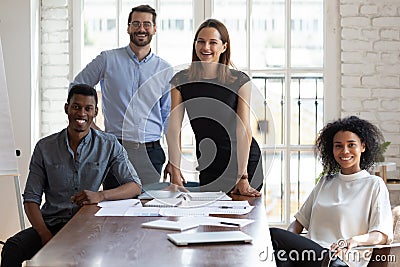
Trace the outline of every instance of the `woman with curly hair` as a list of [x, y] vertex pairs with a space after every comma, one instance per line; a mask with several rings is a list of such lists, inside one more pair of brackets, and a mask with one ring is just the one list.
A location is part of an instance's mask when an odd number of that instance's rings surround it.
[[[324, 175], [319, 181], [301, 208], [295, 215], [295, 219], [286, 230], [275, 228], [270, 228], [271, 237], [277, 266], [319, 266], [326, 263], [330, 266], [367, 266], [372, 252], [353, 248], [359, 246], [385, 244], [389, 243], [393, 240], [392, 217], [388, 191], [385, 184], [381, 178], [370, 174], [367, 170], [373, 165], [380, 152], [380, 145], [383, 141], [383, 136], [379, 129], [369, 122], [355, 116], [351, 116], [327, 124], [320, 132], [316, 142], [316, 153], [322, 161]], [[304, 236], [299, 235], [304, 228], [309, 232]]]

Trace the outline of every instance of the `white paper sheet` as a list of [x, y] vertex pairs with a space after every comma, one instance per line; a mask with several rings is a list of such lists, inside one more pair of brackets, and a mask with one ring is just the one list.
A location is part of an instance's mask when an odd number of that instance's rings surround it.
[[234, 208], [222, 208], [216, 207], [186, 208], [177, 207], [173, 208], [161, 208], [160, 211], [160, 215], [163, 216], [207, 216], [210, 214], [222, 214], [243, 215], [249, 213], [254, 207], [252, 206], [248, 206], [250, 207]]
[[139, 206], [137, 205], [142, 206], [140, 200], [138, 199], [126, 199], [122, 200], [105, 201], [98, 203], [97, 206], [102, 207], [124, 207]]
[[198, 217], [181, 217], [178, 221], [164, 220], [165, 219], [160, 220], [156, 220], [148, 222], [143, 223], [142, 226], [148, 228], [163, 229], [183, 231], [189, 229], [197, 227], [201, 225], [213, 226], [228, 227], [228, 228], [243, 227], [249, 224], [254, 222], [254, 220], [248, 219], [243, 219], [227, 218], [204, 216], [200, 216]]
[[99, 210], [95, 215], [96, 216], [125, 216], [126, 211], [130, 208], [126, 206], [121, 206], [123, 207], [104, 207]]
[[160, 216], [159, 213], [160, 208], [156, 207], [131, 207], [125, 212], [124, 216], [139, 216], [143, 217], [150, 216]]

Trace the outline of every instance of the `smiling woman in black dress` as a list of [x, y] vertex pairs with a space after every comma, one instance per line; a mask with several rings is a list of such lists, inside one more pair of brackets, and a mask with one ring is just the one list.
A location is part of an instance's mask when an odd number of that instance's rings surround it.
[[180, 170], [180, 133], [184, 113], [186, 109], [196, 140], [196, 151], [201, 189], [209, 191], [220, 191], [231, 192], [251, 196], [260, 196], [260, 192], [263, 182], [263, 175], [260, 148], [252, 136], [250, 125], [250, 108], [251, 82], [249, 77], [243, 72], [230, 68], [230, 44], [229, 37], [226, 27], [220, 22], [214, 19], [209, 19], [201, 24], [195, 35], [193, 46], [192, 63], [188, 69], [179, 72], [171, 79], [171, 97], [172, 101], [170, 118], [167, 137], [169, 156], [169, 162], [166, 168], [164, 176], [170, 174], [172, 183], [181, 186], [186, 182]]

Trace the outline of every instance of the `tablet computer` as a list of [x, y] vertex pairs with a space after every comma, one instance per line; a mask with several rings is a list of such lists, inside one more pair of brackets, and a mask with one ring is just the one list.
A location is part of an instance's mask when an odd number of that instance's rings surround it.
[[178, 246], [184, 246], [194, 244], [220, 243], [232, 242], [236, 242], [251, 243], [253, 239], [252, 237], [240, 231], [218, 231], [214, 232], [206, 232], [184, 233], [168, 234], [168, 239], [173, 243]]

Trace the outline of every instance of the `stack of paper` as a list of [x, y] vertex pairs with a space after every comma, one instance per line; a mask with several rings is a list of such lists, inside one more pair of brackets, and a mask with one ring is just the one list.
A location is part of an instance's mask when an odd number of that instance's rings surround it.
[[132, 207], [136, 207], [134, 206], [140, 207], [142, 206], [140, 200], [136, 199], [124, 199], [126, 200], [105, 201], [99, 203], [96, 205], [102, 208], [94, 215], [97, 216], [125, 216], [125, 213]]
[[159, 212], [160, 216], [207, 216], [211, 214], [224, 214], [239, 215], [243, 215], [248, 213], [255, 207], [251, 206], [238, 208], [230, 207], [224, 208], [226, 207], [210, 207], [206, 206], [204, 207], [200, 207], [184, 208], [180, 207], [168, 208], [160, 208]]
[[182, 204], [182, 199], [178, 198], [166, 198], [164, 199], [153, 199], [144, 204], [145, 207], [176, 207]]
[[243, 227], [255, 221], [254, 220], [248, 219], [225, 218], [205, 216], [198, 217], [183, 217], [176, 221], [166, 220], [162, 219], [148, 222], [142, 223], [142, 227], [149, 228], [161, 229], [182, 231], [193, 228], [197, 227], [200, 225], [214, 226], [227, 227], [231, 228], [234, 227]]
[[191, 201], [217, 201], [229, 200], [233, 199], [226, 194], [226, 193], [219, 191], [221, 192], [193, 192], [185, 193]]
[[232, 201], [230, 197], [223, 192], [188, 192], [190, 193], [162, 191], [164, 196], [171, 195], [173, 192], [175, 196], [171, 198], [165, 198], [153, 199], [144, 204], [144, 208], [139, 199], [131, 199], [115, 201], [105, 201], [98, 204], [101, 208], [95, 215], [98, 216], [184, 216], [207, 216], [211, 214], [222, 214], [243, 215], [248, 213], [254, 208], [246, 201]]
[[174, 192], [162, 190], [149, 190], [145, 192], [138, 196], [139, 199], [158, 199], [175, 198], [179, 198], [200, 201], [214, 201], [227, 200], [231, 200], [231, 197], [230, 197], [225, 193], [221, 191], [215, 192], [183, 192], [177, 191], [179, 192]]
[[103, 208], [107, 207], [111, 208], [116, 207], [128, 207], [140, 205], [141, 207], [141, 203], [140, 200], [136, 199], [126, 199], [122, 200], [104, 201], [99, 203], [96, 205]]
[[175, 198], [177, 198], [181, 196], [182, 194], [182, 192], [176, 192], [161, 190], [148, 190], [137, 197], [140, 199], [147, 200], [156, 199]]
[[161, 229], [172, 230], [182, 231], [193, 228], [198, 227], [199, 223], [192, 221], [186, 221], [182, 220], [178, 221], [162, 220], [154, 220], [156, 221], [145, 222], [147, 223], [142, 223], [142, 227], [149, 228]]

